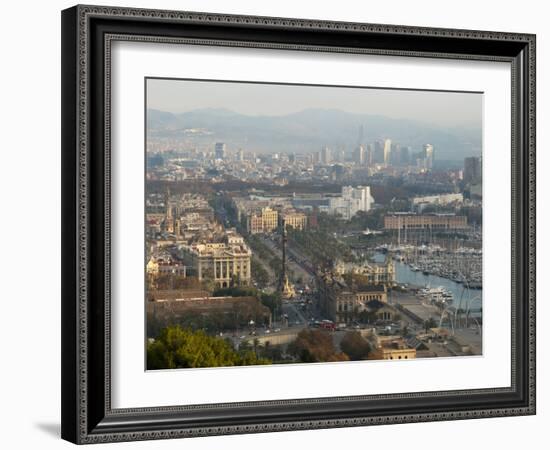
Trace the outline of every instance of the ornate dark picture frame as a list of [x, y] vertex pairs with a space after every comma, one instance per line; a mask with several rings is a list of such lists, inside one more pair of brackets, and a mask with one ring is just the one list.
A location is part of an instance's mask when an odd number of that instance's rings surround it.
[[[535, 35], [523, 34], [243, 16], [89, 6], [76, 6], [62, 11], [62, 438], [80, 444], [89, 443], [352, 426], [535, 414]], [[338, 397], [208, 405], [115, 409], [111, 408], [110, 296], [110, 45], [117, 40], [226, 46], [329, 52], [340, 52], [510, 62], [512, 69], [512, 343], [512, 385], [504, 388], [348, 397]]]

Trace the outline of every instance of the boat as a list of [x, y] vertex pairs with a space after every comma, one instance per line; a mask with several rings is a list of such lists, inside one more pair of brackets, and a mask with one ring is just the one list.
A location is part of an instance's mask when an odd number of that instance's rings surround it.
[[453, 301], [453, 295], [450, 291], [446, 289], [441, 286], [434, 288], [428, 287], [420, 289], [418, 295], [427, 303], [441, 306], [450, 305]]

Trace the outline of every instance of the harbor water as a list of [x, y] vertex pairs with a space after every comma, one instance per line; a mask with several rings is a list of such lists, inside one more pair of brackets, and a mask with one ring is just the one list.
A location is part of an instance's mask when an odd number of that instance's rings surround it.
[[[394, 261], [396, 272], [396, 282], [400, 284], [406, 284], [410, 286], [427, 287], [436, 288], [441, 286], [453, 294], [453, 305], [458, 308], [462, 298], [462, 308], [466, 308], [468, 301], [470, 301], [470, 309], [476, 311], [482, 307], [482, 289], [469, 289], [464, 285], [451, 280], [434, 275], [427, 275], [419, 271], [414, 271], [406, 263], [399, 261]], [[386, 255], [382, 253], [374, 253], [374, 262], [384, 262]]]

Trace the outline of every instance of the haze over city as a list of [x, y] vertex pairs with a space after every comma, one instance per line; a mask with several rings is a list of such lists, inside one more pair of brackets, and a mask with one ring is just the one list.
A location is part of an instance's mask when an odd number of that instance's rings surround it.
[[355, 114], [377, 115], [395, 119], [406, 119], [439, 126], [480, 128], [482, 118], [482, 97], [481, 93], [391, 89], [384, 89], [365, 87], [335, 87], [233, 82], [194, 81], [162, 79], [147, 79], [148, 97], [147, 107], [176, 114], [201, 109], [227, 109], [243, 115], [260, 116], [282, 116], [300, 112], [309, 109], [332, 109]]
[[147, 366], [148, 370], [252, 365], [455, 357], [483, 355], [482, 260], [482, 95], [478, 93], [453, 93], [163, 80], [147, 81], [145, 205]]
[[254, 148], [257, 153], [295, 152], [299, 153], [316, 151], [321, 146], [343, 149], [347, 153], [352, 152], [355, 146], [389, 138], [398, 143], [405, 143], [415, 150], [428, 141], [437, 147], [439, 161], [449, 160], [460, 161], [465, 157], [480, 155], [482, 143], [482, 93], [467, 93], [288, 85], [148, 79], [147, 85], [147, 111], [148, 133], [151, 138], [184, 139], [199, 146], [210, 145], [216, 140], [225, 142], [231, 147]]

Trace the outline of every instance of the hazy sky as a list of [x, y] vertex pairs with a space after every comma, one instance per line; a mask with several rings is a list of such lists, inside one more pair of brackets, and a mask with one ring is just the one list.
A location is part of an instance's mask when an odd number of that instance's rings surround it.
[[296, 85], [258, 84], [238, 82], [219, 82], [149, 79], [147, 83], [147, 107], [174, 113], [178, 113], [205, 108], [223, 108], [247, 115], [283, 115], [311, 108], [336, 109], [353, 113], [373, 114], [402, 119], [409, 119], [437, 125], [453, 127], [458, 126], [481, 127], [483, 94], [477, 93], [462, 93], [360, 88], [324, 87]]

